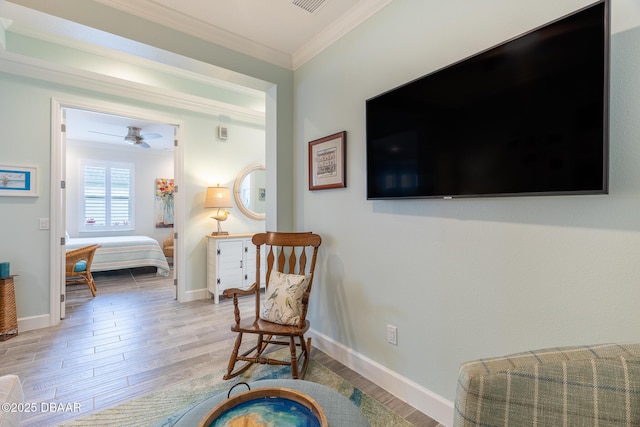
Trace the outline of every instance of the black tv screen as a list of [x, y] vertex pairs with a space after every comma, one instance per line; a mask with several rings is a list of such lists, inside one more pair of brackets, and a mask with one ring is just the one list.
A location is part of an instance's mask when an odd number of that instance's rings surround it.
[[603, 0], [501, 44], [366, 101], [367, 199], [479, 197], [488, 196], [599, 194], [608, 193], [608, 144], [609, 3]]

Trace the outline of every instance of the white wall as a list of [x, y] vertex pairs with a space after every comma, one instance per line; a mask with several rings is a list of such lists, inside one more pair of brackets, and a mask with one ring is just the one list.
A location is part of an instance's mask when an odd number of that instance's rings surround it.
[[[454, 398], [458, 368], [462, 361], [551, 346], [637, 340], [640, 335], [640, 263], [636, 262], [640, 251], [640, 144], [640, 56], [640, 10], [635, 3], [613, 0], [614, 23], [631, 14], [633, 18], [622, 33], [614, 28], [611, 59], [611, 154], [610, 195], [591, 196], [488, 198], [457, 200], [367, 201], [365, 194], [365, 100], [591, 3], [587, 0], [546, 0], [537, 2], [504, 0], [429, 2], [421, 0], [397, 0], [295, 72], [296, 134], [296, 227], [323, 235], [320, 270], [309, 318], [317, 331], [449, 400]], [[347, 189], [309, 192], [307, 188], [307, 142], [343, 130], [347, 131]], [[386, 343], [386, 324], [398, 326], [398, 347]]]
[[154, 238], [161, 244], [172, 232], [173, 228], [155, 228], [155, 179], [160, 178], [174, 178], [174, 152], [148, 149], [141, 149], [137, 147], [115, 147], [108, 149], [95, 144], [79, 141], [68, 140], [66, 154], [67, 179], [66, 186], [66, 228], [71, 237], [88, 237], [115, 234], [111, 232], [103, 232], [95, 233], [79, 232], [81, 213], [81, 189], [80, 184], [82, 179], [80, 163], [83, 160], [123, 161], [133, 163], [135, 172], [134, 179], [134, 201], [135, 213], [134, 222], [135, 230], [115, 233], [119, 235], [144, 235]]

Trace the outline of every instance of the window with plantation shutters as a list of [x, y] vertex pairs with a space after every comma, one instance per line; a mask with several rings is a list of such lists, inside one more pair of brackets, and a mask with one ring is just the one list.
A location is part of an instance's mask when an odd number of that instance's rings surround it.
[[134, 185], [134, 165], [129, 163], [103, 162], [91, 160], [82, 160], [81, 164], [82, 200], [81, 206], [82, 210], [80, 217], [80, 230], [85, 231], [105, 231], [134, 230], [133, 190]]

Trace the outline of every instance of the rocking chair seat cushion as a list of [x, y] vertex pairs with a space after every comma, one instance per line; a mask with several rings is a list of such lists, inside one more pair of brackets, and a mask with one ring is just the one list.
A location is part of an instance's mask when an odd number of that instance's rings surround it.
[[261, 314], [261, 318], [268, 321], [284, 325], [298, 325], [302, 311], [302, 300], [304, 293], [308, 287], [310, 275], [285, 274], [273, 269], [270, 276], [265, 297], [265, 301], [263, 310]]

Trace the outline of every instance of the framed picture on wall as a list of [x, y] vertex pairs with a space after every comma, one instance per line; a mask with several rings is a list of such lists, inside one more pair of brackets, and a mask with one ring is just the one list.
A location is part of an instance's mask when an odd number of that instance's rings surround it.
[[309, 142], [308, 152], [309, 182], [309, 190], [316, 190], [346, 187], [346, 131], [343, 131]]
[[29, 167], [7, 166], [0, 165], [0, 196], [38, 196], [37, 189], [37, 167]]
[[174, 228], [174, 193], [175, 189], [174, 184], [174, 179], [166, 178], [157, 178], [155, 181], [155, 193], [156, 203], [155, 208], [156, 228]]

